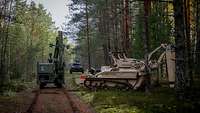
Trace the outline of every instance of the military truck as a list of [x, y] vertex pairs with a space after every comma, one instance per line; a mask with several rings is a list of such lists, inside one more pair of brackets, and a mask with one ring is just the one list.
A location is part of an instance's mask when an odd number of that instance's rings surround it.
[[58, 33], [58, 36], [56, 38], [56, 43], [55, 45], [51, 44], [50, 43], [50, 47], [54, 47], [54, 52], [53, 57], [52, 59], [52, 54], [49, 54], [49, 57], [48, 62], [38, 62], [37, 65], [37, 83], [39, 84], [40, 88], [45, 88], [43, 87], [49, 83], [52, 83], [56, 85], [54, 86], [61, 87], [64, 83], [64, 69], [65, 65], [64, 60], [64, 48], [66, 47], [63, 43], [63, 34], [60, 30]]

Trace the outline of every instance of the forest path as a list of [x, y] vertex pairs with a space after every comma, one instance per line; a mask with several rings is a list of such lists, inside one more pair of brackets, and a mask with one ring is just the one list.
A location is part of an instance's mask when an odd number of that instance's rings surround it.
[[34, 98], [32, 103], [27, 111], [27, 113], [94, 113], [94, 112], [89, 105], [85, 104], [72, 92], [71, 91], [64, 88], [57, 88], [51, 87], [47, 87], [43, 89], [39, 89], [35, 91], [35, 98]]

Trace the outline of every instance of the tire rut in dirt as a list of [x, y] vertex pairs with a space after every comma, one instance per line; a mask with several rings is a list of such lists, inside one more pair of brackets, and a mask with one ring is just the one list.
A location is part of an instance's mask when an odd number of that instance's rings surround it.
[[35, 91], [35, 95], [34, 99], [32, 103], [26, 112], [27, 113], [80, 113], [78, 109], [75, 107], [74, 107], [72, 102], [68, 95], [67, 90], [66, 92], [65, 88], [47, 88], [45, 89], [39, 89]]

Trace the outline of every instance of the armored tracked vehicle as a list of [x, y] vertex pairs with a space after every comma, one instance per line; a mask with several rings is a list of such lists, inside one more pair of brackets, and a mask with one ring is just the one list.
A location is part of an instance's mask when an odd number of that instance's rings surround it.
[[[152, 70], [158, 69], [160, 68], [160, 64], [164, 62], [167, 66], [166, 68], [168, 76], [168, 81], [170, 85], [170, 87], [174, 87], [175, 75], [175, 53], [172, 47], [168, 45], [164, 44], [161, 44], [160, 46], [150, 53], [149, 52], [148, 59], [148, 64], [145, 64], [143, 60], [140, 60], [131, 58], [127, 58], [125, 54], [121, 52], [110, 53], [110, 55], [113, 61], [113, 65], [111, 66], [106, 66], [107, 69], [103, 69], [103, 71], [94, 75], [88, 74], [85, 79], [84, 82], [84, 86], [85, 86], [90, 89], [97, 89], [104, 88], [117, 87], [125, 89], [132, 89], [136, 90], [140, 88], [144, 88], [146, 78], [145, 67], [146, 67], [151, 75]], [[159, 50], [162, 49], [162, 51], [157, 60], [153, 60], [152, 58], [153, 54], [155, 54]]]

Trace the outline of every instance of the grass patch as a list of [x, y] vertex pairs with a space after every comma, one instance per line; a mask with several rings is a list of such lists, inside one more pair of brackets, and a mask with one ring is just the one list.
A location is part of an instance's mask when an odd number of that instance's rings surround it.
[[181, 113], [184, 113], [194, 112], [198, 110], [196, 107], [200, 105], [200, 101], [198, 100], [194, 100], [189, 102], [187, 101], [181, 102], [176, 100], [176, 98], [173, 89], [165, 88], [157, 88], [149, 94], [145, 94], [144, 92], [129, 91], [109, 90], [101, 90], [94, 92], [86, 91], [82, 91], [77, 93], [85, 102], [89, 103], [94, 107], [97, 112], [98, 113], [149, 113], [180, 113], [179, 111], [181, 111]]
[[68, 88], [71, 89], [78, 90], [82, 88], [81, 86], [76, 84], [75, 80], [80, 77], [81, 73], [75, 73], [71, 74], [67, 73], [65, 75], [65, 82]]
[[134, 106], [131, 107], [131, 106], [124, 105], [116, 106], [102, 105], [97, 107], [96, 106], [96, 111], [99, 111], [99, 113], [142, 113], [142, 111], [136, 107]]
[[14, 94], [16, 95], [9, 96], [11, 95], [5, 96], [6, 95], [2, 96], [0, 94], [0, 113], [25, 113], [25, 112], [30, 105], [32, 101], [29, 100], [33, 100], [34, 96], [34, 93], [30, 92], [32, 91], [27, 91], [26, 89], [26, 91], [18, 93]]
[[[81, 89], [81, 90], [75, 93], [81, 97], [83, 101], [92, 105], [96, 111], [98, 113], [185, 113], [194, 112], [198, 110], [197, 107], [200, 103], [199, 98], [196, 99], [191, 102], [183, 102], [177, 101], [176, 96], [174, 89], [171, 89], [166, 87], [162, 87], [154, 88], [151, 92], [150, 94], [145, 94], [144, 92], [138, 91], [123, 91], [115, 89], [105, 90], [101, 90], [93, 91], [85, 90], [85, 88], [77, 86]], [[75, 85], [74, 78], [79, 77], [79, 75], [71, 75], [70, 81], [73, 85], [72, 86], [77, 88], [77, 87], [76, 83]], [[195, 95], [199, 95], [198, 90], [195, 90], [197, 94]], [[181, 112], [177, 111], [181, 109]], [[198, 86], [200, 85], [196, 85], [194, 86]], [[194, 89], [198, 89], [200, 88], [196, 88]]]
[[29, 89], [33, 89], [31, 88], [35, 87], [36, 83], [35, 81], [29, 82], [27, 82], [19, 80], [13, 80], [9, 82], [10, 83], [4, 84], [2, 87], [1, 85], [0, 91], [0, 95], [7, 96], [14, 96], [15, 94], [15, 93], [23, 91]]
[[12, 113], [14, 108], [15, 110], [16, 108], [16, 104], [15, 103], [17, 102], [14, 101], [15, 99], [14, 100], [15, 96], [9, 97], [11, 96], [7, 97], [9, 96], [0, 96], [0, 113]]
[[143, 92], [124, 91], [114, 90], [104, 90], [93, 92], [86, 91], [84, 92], [79, 92], [78, 95], [82, 97], [84, 101], [91, 104], [95, 109], [98, 113], [175, 113], [176, 111], [176, 103], [177, 103], [174, 96], [173, 97], [173, 92], [169, 89], [160, 89], [153, 91], [151, 94], [147, 95]]

